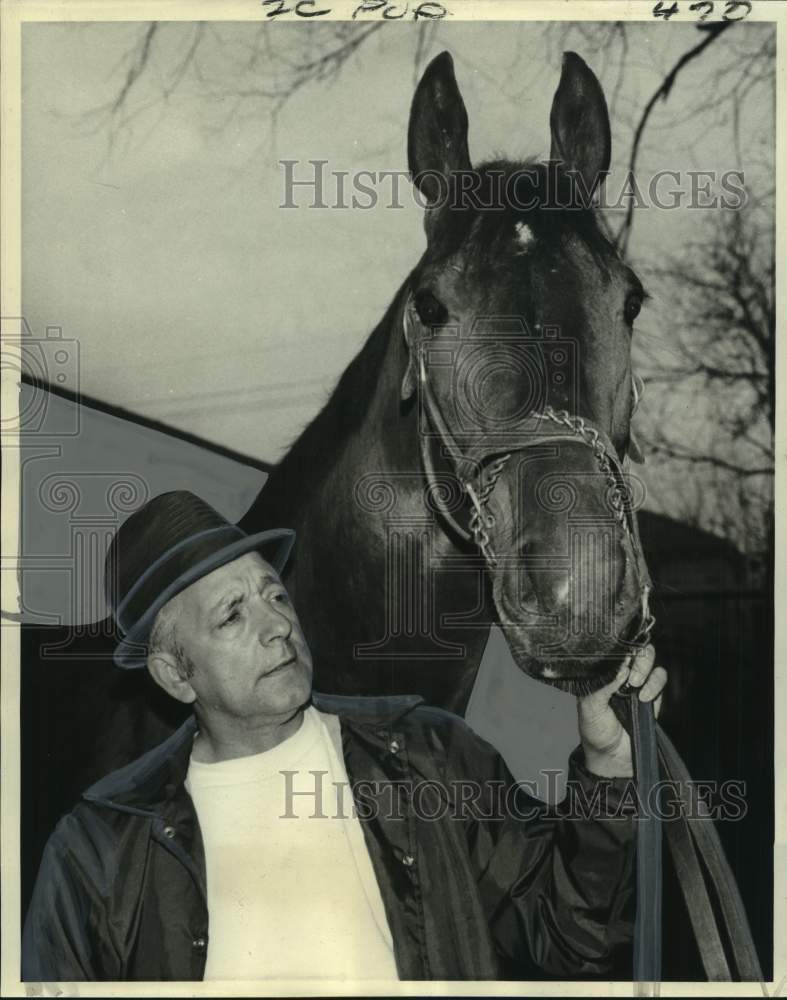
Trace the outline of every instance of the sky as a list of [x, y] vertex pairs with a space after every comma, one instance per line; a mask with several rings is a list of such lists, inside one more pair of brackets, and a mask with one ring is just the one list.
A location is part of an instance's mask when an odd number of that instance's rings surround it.
[[[88, 113], [115, 96], [129, 65], [122, 61], [140, 35], [140, 24], [25, 24], [23, 38], [23, 311], [36, 337], [53, 325], [79, 344], [79, 365], [64, 364], [65, 385], [264, 461], [276, 461], [320, 407], [343, 369], [365, 340], [424, 247], [421, 212], [404, 184], [401, 209], [284, 209], [284, 160], [328, 160], [327, 170], [406, 170], [406, 124], [416, 79], [416, 52], [422, 65], [445, 47], [451, 50], [470, 121], [470, 153], [475, 162], [502, 152], [511, 157], [546, 156], [549, 151], [548, 117], [564, 45], [576, 49], [599, 75], [611, 105], [614, 171], [626, 164], [634, 119], [680, 54], [698, 42], [693, 24], [630, 24], [623, 82], [615, 48], [578, 29], [563, 37], [539, 24], [443, 24], [419, 40], [417, 26], [391, 23], [362, 44], [336, 77], [305, 86], [281, 109], [273, 128], [265, 100], [234, 100], [228, 92], [252, 41], [248, 24], [219, 24], [202, 50], [201, 81], [190, 76], [164, 101], [160, 96], [195, 31], [191, 24], [166, 23], [156, 38], [148, 68], [134, 91], [132, 126], [108, 153], [107, 117]], [[748, 184], [761, 188], [771, 175], [773, 134], [768, 100], [749, 103], [734, 135], [728, 117], [715, 113], [716, 94], [707, 90], [708, 73], [730, 56], [721, 40], [680, 76], [666, 104], [659, 104], [646, 133], [637, 176], [663, 169], [745, 170]], [[647, 279], [647, 271], [711, 220], [694, 211], [648, 211], [637, 215], [629, 254], [654, 295], [640, 322], [634, 352], [645, 362], [669, 357], [670, 291]], [[280, 53], [319, 42], [314, 25], [254, 25]], [[699, 427], [703, 400], [676, 396], [674, 419]], [[763, 39], [770, 26], [751, 24], [749, 39]]]

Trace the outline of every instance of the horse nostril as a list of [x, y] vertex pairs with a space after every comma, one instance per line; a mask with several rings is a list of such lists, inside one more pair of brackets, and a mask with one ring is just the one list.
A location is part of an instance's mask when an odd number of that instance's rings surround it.
[[524, 610], [542, 615], [561, 615], [567, 610], [571, 602], [571, 574], [550, 572], [529, 573], [524, 572], [520, 584], [517, 604]]
[[570, 573], [548, 573], [543, 573], [543, 578], [534, 589], [536, 594], [539, 608], [542, 612], [550, 614], [559, 614], [569, 608], [572, 596], [572, 582]]
[[570, 571], [555, 570], [544, 566], [534, 567], [532, 565], [519, 572], [517, 581], [510, 579], [504, 589], [515, 599], [510, 603], [530, 613], [554, 615], [564, 613], [569, 606], [572, 599], [572, 577]]
[[[503, 587], [509, 599], [509, 604], [531, 614], [558, 616], [562, 619], [584, 620], [625, 614], [635, 596], [632, 586], [629, 553], [623, 539], [608, 539], [607, 544], [600, 544], [598, 539], [580, 538], [571, 551], [571, 556], [559, 556], [536, 543], [529, 543], [520, 549], [522, 563], [517, 573], [512, 574]], [[554, 563], [565, 562], [561, 566]]]

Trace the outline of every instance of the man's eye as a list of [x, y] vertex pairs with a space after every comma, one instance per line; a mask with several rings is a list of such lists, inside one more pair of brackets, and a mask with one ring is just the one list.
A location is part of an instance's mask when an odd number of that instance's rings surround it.
[[240, 618], [240, 614], [238, 610], [234, 610], [220, 623], [220, 627], [223, 627], [232, 624]]
[[279, 603], [289, 603], [289, 598], [288, 594], [284, 591], [278, 591], [273, 594], [271, 598], [274, 602]]

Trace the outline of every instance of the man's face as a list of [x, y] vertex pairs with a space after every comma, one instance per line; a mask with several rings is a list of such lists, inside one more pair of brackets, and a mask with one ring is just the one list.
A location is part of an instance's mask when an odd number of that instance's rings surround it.
[[292, 603], [275, 570], [256, 552], [250, 552], [210, 573], [179, 594], [176, 624], [177, 640], [194, 668], [189, 682], [201, 711], [239, 718], [282, 717], [295, 711], [308, 701], [311, 692], [312, 659]]

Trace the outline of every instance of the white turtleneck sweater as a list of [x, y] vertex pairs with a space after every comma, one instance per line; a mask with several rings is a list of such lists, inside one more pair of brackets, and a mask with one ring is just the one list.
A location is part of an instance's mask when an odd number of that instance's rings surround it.
[[309, 707], [297, 732], [268, 752], [210, 764], [191, 759], [185, 786], [195, 805], [205, 847], [209, 922], [206, 979], [300, 979], [343, 980], [398, 979], [390, 930], [359, 820], [354, 814], [346, 769], [317, 710]]

